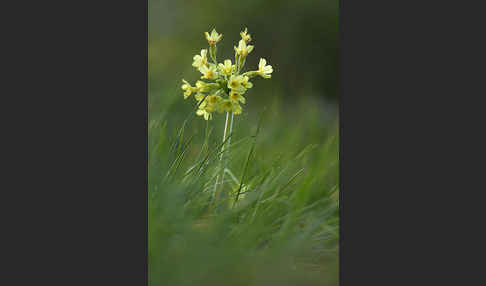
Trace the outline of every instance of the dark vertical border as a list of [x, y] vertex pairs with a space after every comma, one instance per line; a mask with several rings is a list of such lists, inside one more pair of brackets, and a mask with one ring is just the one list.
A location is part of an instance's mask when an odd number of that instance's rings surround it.
[[9, 119], [21, 122], [16, 128], [18, 135], [2, 133], [2, 137], [11, 139], [19, 149], [15, 161], [20, 168], [20, 175], [7, 190], [19, 198], [1, 200], [10, 204], [19, 202], [8, 218], [18, 219], [15, 230], [2, 230], [15, 238], [8, 246], [12, 249], [19, 268], [13, 280], [19, 285], [30, 285], [24, 279], [33, 278], [37, 284], [60, 285], [147, 285], [147, 183], [147, 136], [148, 10], [148, 0], [132, 1], [88, 1], [44, 3], [17, 7], [21, 13], [16, 19], [21, 29], [10, 42], [18, 54], [9, 53], [9, 57], [16, 61], [13, 74], [18, 76], [17, 91], [11, 94], [19, 103], [20, 109]]
[[338, 68], [338, 82], [339, 104], [339, 284], [342, 285], [343, 277], [343, 248], [344, 244], [343, 235], [343, 184], [343, 141], [343, 96], [344, 92], [343, 83], [344, 79], [343, 68], [343, 45], [344, 47], [343, 41], [344, 37], [343, 20], [344, 9], [343, 8], [343, 0], [339, 0], [339, 44], [338, 42], [339, 50], [338, 54], [339, 59]]
[[[452, 249], [457, 245], [461, 247], [469, 244], [470, 236], [461, 231], [457, 232], [468, 239], [467, 243], [449, 240], [457, 233], [450, 228], [459, 217], [458, 205], [469, 207], [471, 203], [458, 201], [469, 197], [462, 192], [468, 179], [461, 180], [453, 190], [451, 186], [457, 175], [455, 166], [468, 166], [453, 163], [452, 154], [458, 153], [467, 158], [462, 152], [469, 147], [462, 148], [455, 143], [464, 140], [464, 129], [470, 122], [470, 117], [456, 114], [461, 110], [470, 111], [470, 101], [463, 99], [464, 90], [471, 81], [469, 77], [466, 83], [459, 82], [457, 73], [465, 74], [470, 70], [453, 66], [453, 57], [458, 62], [468, 62], [463, 57], [471, 52], [464, 52], [453, 45], [459, 45], [469, 50], [475, 45], [469, 45], [456, 34], [468, 33], [473, 25], [455, 18], [451, 20], [450, 15], [475, 19], [470, 12], [459, 11], [470, 7], [451, 4], [451, 11], [447, 11], [447, 4], [440, 5], [440, 13], [436, 13], [438, 5], [432, 1], [340, 1], [340, 219], [340, 285], [442, 285], [437, 280], [447, 280], [448, 284], [464, 284], [471, 272], [463, 257], [455, 259]], [[468, 269], [457, 283], [449, 282], [459, 268], [450, 265], [465, 263]], [[445, 201], [447, 191], [452, 191], [452, 201]], [[445, 225], [440, 235], [432, 235], [441, 225]], [[457, 224], [463, 228], [463, 223], [470, 220], [469, 216]], [[461, 117], [467, 118], [468, 123], [458, 124]], [[438, 134], [444, 136], [439, 140], [433, 141]], [[448, 107], [446, 98], [452, 98]], [[457, 130], [454, 126], [463, 126]]]
[[144, 124], [145, 132], [145, 138], [144, 142], [145, 146], [145, 168], [144, 170], [145, 182], [144, 195], [145, 207], [144, 211], [145, 215], [145, 254], [144, 267], [145, 281], [143, 285], [148, 285], [148, 109], [148, 46], [148, 0], [144, 0], [143, 2], [145, 6], [145, 56], [145, 89], [144, 93], [145, 119], [145, 126]]

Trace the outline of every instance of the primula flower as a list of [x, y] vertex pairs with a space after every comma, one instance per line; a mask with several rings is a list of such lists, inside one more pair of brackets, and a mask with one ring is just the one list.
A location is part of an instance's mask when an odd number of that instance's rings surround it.
[[236, 102], [229, 99], [224, 99], [219, 106], [218, 111], [218, 112], [222, 113], [223, 112], [231, 112], [235, 114], [240, 114], [242, 113], [242, 109], [240, 105]]
[[209, 89], [208, 85], [205, 82], [198, 80], [195, 85], [196, 85], [197, 91], [200, 92], [207, 92]]
[[210, 90], [210, 86], [206, 83], [202, 81], [198, 80], [195, 85], [196, 85], [196, 88], [198, 92], [206, 92]]
[[250, 81], [249, 83], [249, 77], [245, 76], [243, 76], [243, 81], [241, 82], [242, 86], [246, 89], [248, 89], [253, 87], [253, 85]]
[[238, 102], [238, 101], [244, 104], [246, 103], [246, 99], [239, 93], [232, 90], [231, 92], [230, 90], [229, 96], [230, 100], [235, 101], [233, 102]]
[[[245, 65], [247, 55], [254, 49], [254, 46], [248, 44], [252, 39], [246, 27], [245, 30], [240, 32], [241, 38], [237, 46], [234, 47], [235, 53], [235, 63], [228, 59], [222, 63], [218, 63], [216, 55], [217, 51], [216, 45], [222, 38], [222, 34], [217, 33], [214, 28], [211, 33], [205, 32], [205, 36], [209, 43], [209, 49], [202, 49], [199, 55], [194, 56], [192, 65], [202, 73], [201, 80], [197, 80], [194, 87], [183, 79], [182, 84], [185, 99], [195, 92], [194, 97], [198, 104], [196, 112], [198, 116], [203, 116], [205, 120], [210, 120], [214, 112], [222, 113], [227, 112], [236, 115], [243, 113], [241, 104], [246, 104], [246, 99], [243, 95], [254, 85], [249, 81], [258, 76], [265, 78], [270, 78], [273, 71], [272, 66], [268, 65], [265, 59], [261, 58], [258, 66], [258, 70], [248, 71], [246, 72], [242, 71]], [[210, 81], [201, 81], [205, 79]]]
[[245, 41], [240, 39], [238, 47], [235, 46], [234, 49], [238, 55], [245, 57], [252, 51], [254, 47], [253, 45], [249, 45], [247, 46]]
[[242, 85], [243, 81], [244, 81], [244, 77], [240, 75], [234, 76], [236, 75], [232, 75], [228, 81], [227, 87], [230, 89], [235, 90], [241, 90], [241, 88], [245, 89], [244, 88]]
[[200, 78], [203, 79], [214, 80], [218, 78], [218, 74], [216, 69], [214, 65], [209, 65], [209, 67], [207, 66], [201, 66], [199, 69], [199, 71], [204, 75]]
[[261, 58], [258, 66], [258, 70], [257, 73], [264, 78], [271, 78], [271, 74], [273, 71], [273, 69], [271, 65], [266, 65], [267, 61], [263, 58]]
[[207, 97], [205, 101], [204, 109], [209, 112], [213, 112], [217, 110], [219, 107], [220, 102], [224, 99], [217, 95], [211, 95]]
[[244, 43], [249, 43], [251, 40], [251, 35], [249, 34], [247, 34], [247, 28], [245, 28], [245, 30], [241, 32], [240, 31], [241, 38], [246, 42]]
[[185, 92], [184, 93], [184, 99], [187, 99], [191, 94], [191, 93], [195, 91], [195, 88], [190, 85], [187, 81], [183, 79], [182, 81], [183, 83], [181, 87]]
[[230, 75], [235, 68], [235, 65], [232, 65], [232, 64], [231, 60], [227, 59], [224, 61], [224, 65], [220, 63], [218, 66], [222, 73], [226, 75]]
[[192, 65], [197, 68], [201, 68], [203, 66], [207, 65], [207, 59], [208, 61], [207, 54], [207, 49], [202, 49], [200, 55], [195, 55], [193, 58], [193, 63]]
[[205, 35], [207, 40], [210, 45], [213, 45], [219, 42], [221, 39], [223, 35], [222, 34], [218, 34], [214, 28], [213, 29], [210, 34], [207, 32], [205, 32]]

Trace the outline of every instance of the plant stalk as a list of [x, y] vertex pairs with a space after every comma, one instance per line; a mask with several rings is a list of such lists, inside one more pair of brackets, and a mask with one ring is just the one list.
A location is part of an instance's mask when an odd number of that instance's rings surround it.
[[[224, 171], [226, 168], [226, 160], [222, 160], [224, 159], [225, 144], [221, 147], [220, 161], [221, 171], [222, 173], [217, 175], [214, 187], [212, 204], [214, 204], [217, 198], [218, 192], [217, 193], [218, 187], [218, 183], [223, 186], [225, 173]], [[231, 121], [230, 123], [229, 116], [229, 112], [227, 112], [226, 117], [224, 130], [223, 137], [223, 142], [227, 141], [227, 137], [230, 133], [231, 135], [233, 127], [233, 122], [234, 114], [232, 113], [231, 117]], [[231, 137], [229, 138], [227, 144], [229, 149]], [[230, 125], [229, 132], [229, 134], [228, 133], [228, 124]], [[220, 176], [221, 174], [221, 181], [219, 180]]]
[[[225, 171], [227, 164], [227, 159], [225, 158], [223, 158], [224, 152], [223, 152], [222, 152], [220, 160], [221, 160], [223, 164], [222, 169], [222, 174], [221, 185], [223, 185], [224, 181]], [[231, 117], [229, 133], [228, 135], [232, 135], [233, 123], [234, 115], [235, 114], [231, 113]], [[230, 146], [231, 142], [231, 138], [232, 137], [228, 138], [227, 147], [228, 149]], [[225, 126], [225, 132], [223, 140], [226, 140], [226, 135], [227, 123]], [[229, 113], [228, 111], [226, 119], [226, 124], [228, 121], [228, 119]], [[224, 149], [226, 149], [224, 145], [222, 147], [222, 151], [224, 151]]]

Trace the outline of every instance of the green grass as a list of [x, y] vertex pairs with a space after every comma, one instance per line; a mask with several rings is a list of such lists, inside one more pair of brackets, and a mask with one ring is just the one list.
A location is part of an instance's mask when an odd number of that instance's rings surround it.
[[150, 109], [149, 118], [149, 285], [338, 285], [338, 242], [339, 144], [337, 112], [335, 107], [326, 105], [312, 97], [304, 97], [286, 105], [276, 97], [265, 102], [248, 99], [248, 107], [242, 115], [236, 116], [230, 147], [224, 152], [228, 168], [216, 202], [211, 206], [215, 175], [222, 170], [219, 162], [224, 124], [224, 115], [215, 116], [214, 120], [207, 122], [192, 114], [193, 101], [183, 101], [181, 93], [173, 96], [151, 91], [149, 99]]

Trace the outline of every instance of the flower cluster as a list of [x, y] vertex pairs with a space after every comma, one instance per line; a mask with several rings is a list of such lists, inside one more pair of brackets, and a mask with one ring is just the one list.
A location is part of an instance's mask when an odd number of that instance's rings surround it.
[[197, 115], [202, 116], [207, 120], [211, 119], [213, 112], [223, 113], [224, 112], [231, 112], [236, 115], [241, 114], [242, 110], [240, 103], [245, 105], [246, 101], [244, 95], [253, 85], [249, 80], [255, 77], [260, 76], [266, 79], [270, 78], [273, 71], [272, 65], [267, 65], [266, 59], [261, 58], [259, 62], [258, 70], [241, 73], [248, 55], [254, 49], [254, 45], [247, 45], [251, 40], [251, 36], [246, 29], [240, 33], [241, 37], [237, 47], [234, 47], [235, 53], [234, 65], [230, 59], [226, 59], [223, 63], [218, 63], [216, 56], [217, 44], [221, 40], [223, 35], [218, 33], [214, 28], [211, 33], [205, 32], [205, 36], [209, 44], [209, 54], [207, 49], [202, 49], [200, 54], [194, 56], [192, 66], [198, 69], [202, 76], [193, 86], [183, 79], [182, 89], [184, 92], [184, 100], [194, 94], [195, 99], [198, 103]]

